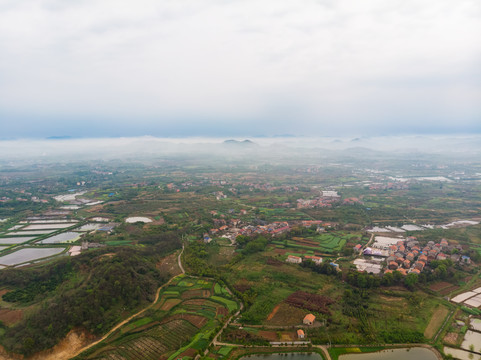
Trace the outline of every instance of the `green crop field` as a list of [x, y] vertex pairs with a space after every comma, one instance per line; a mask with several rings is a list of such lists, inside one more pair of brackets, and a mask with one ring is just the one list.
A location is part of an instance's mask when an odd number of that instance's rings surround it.
[[[153, 307], [142, 317], [133, 320], [124, 326], [108, 339], [85, 353], [80, 355], [79, 359], [153, 359], [161, 358], [174, 359], [189, 349], [197, 351], [205, 349], [209, 344], [209, 337], [216, 327], [224, 320], [227, 313], [237, 309], [237, 304], [222, 286], [212, 281], [184, 277], [177, 284], [166, 287], [157, 303], [164, 304], [166, 299], [177, 298], [180, 302], [176, 307], [167, 311], [160, 310], [158, 306]], [[203, 289], [217, 289], [217, 295], [207, 298], [203, 297], [182, 299], [182, 294], [194, 288]]]

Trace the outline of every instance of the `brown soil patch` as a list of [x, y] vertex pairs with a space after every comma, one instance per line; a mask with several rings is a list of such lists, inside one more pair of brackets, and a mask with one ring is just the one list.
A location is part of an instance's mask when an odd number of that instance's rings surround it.
[[196, 356], [197, 350], [192, 348], [190, 348], [188, 349], [179, 355], [178, 354], [178, 358], [184, 358], [182, 357], [188, 356], [194, 358]]
[[275, 306], [271, 313], [268, 315], [267, 320], [268, 321], [272, 319], [279, 309], [280, 305], [276, 305], [278, 306]]
[[281, 261], [277, 259], [271, 257], [267, 257], [266, 259], [266, 263], [267, 265], [276, 266], [281, 266], [285, 264]]
[[216, 309], [216, 316], [228, 316], [229, 314], [228, 309], [223, 307], [219, 307], [217, 308]]
[[447, 308], [443, 306], [439, 306], [435, 311], [432, 316], [430, 321], [425, 330], [424, 335], [427, 339], [431, 339], [435, 334], [436, 332], [443, 323], [445, 319], [449, 312]]
[[180, 274], [181, 272], [180, 268], [179, 268], [177, 259], [178, 253], [176, 252], [164, 258], [156, 264], [156, 268], [162, 273], [169, 274], [173, 276]]
[[204, 295], [204, 291], [202, 290], [190, 290], [183, 292], [181, 296], [182, 298], [183, 299], [189, 299], [199, 297], [205, 297]]
[[258, 335], [269, 341], [278, 341], [277, 333], [274, 331], [268, 331], [260, 330], [258, 333]]
[[392, 297], [380, 296], [381, 299], [385, 301], [391, 302], [396, 301], [400, 301], [404, 300], [402, 298]]
[[206, 302], [206, 300], [202, 299], [190, 299], [192, 300], [188, 300], [183, 303], [186, 305], [192, 304], [195, 305], [204, 305]]
[[457, 343], [458, 334], [456, 333], [447, 333], [443, 340], [446, 343], [452, 345], [456, 345]]
[[208, 319], [202, 316], [190, 314], [177, 314], [170, 318], [170, 320], [174, 319], [181, 319], [185, 320], [189, 322], [198, 328], [200, 328], [205, 325]]
[[281, 332], [281, 337], [280, 341], [292, 341], [296, 340], [296, 333], [290, 332], [283, 332], [282, 334]]
[[168, 311], [173, 308], [173, 307], [183, 301], [179, 299], [167, 299], [163, 304], [161, 308], [160, 309], [164, 311]]
[[449, 287], [453, 286], [452, 284], [442, 281], [444, 282], [439, 282], [431, 285], [429, 288], [434, 291], [438, 291], [446, 288]]
[[283, 302], [280, 303], [277, 311], [271, 319], [265, 321], [265, 325], [286, 326], [292, 326], [302, 324], [303, 318], [308, 312], [305, 310], [291, 306]]
[[0, 309], [0, 321], [2, 321], [5, 325], [10, 326], [21, 320], [23, 316], [23, 312], [22, 310], [4, 309]]
[[286, 249], [281, 249], [277, 248], [273, 251], [277, 254], [283, 255], [289, 251]]
[[297, 291], [288, 296], [288, 298], [284, 301], [291, 305], [302, 309], [306, 309], [312, 311], [325, 314], [330, 314], [330, 309], [329, 311], [328, 306], [334, 303], [334, 300], [328, 297], [302, 291]]
[[75, 331], [77, 330], [71, 330], [64, 339], [59, 342], [56, 346], [49, 350], [38, 353], [30, 358], [28, 359], [35, 360], [65, 360], [69, 359], [76, 354], [76, 352], [93, 341], [95, 338], [85, 332]]
[[243, 293], [251, 288], [251, 285], [246, 281], [248, 280], [243, 279], [238, 282], [239, 283], [234, 284], [234, 288], [238, 291]]
[[453, 285], [451, 286], [443, 289], [438, 293], [444, 296], [450, 294], [450, 293], [455, 291], [459, 289], [460, 287], [456, 285]]

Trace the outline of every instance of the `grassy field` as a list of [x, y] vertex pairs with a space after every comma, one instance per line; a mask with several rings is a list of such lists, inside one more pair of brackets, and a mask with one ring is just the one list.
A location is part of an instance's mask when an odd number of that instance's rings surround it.
[[272, 243], [283, 247], [283, 248], [290, 249], [297, 253], [306, 254], [317, 252], [331, 254], [335, 254], [341, 251], [347, 242], [359, 242], [363, 235], [359, 233], [335, 232], [330, 232], [328, 233], [323, 233], [308, 237], [294, 237], [290, 239], [282, 241], [278, 240], [273, 241]]
[[[80, 355], [77, 359], [160, 359], [193, 358], [198, 352], [203, 350], [207, 347], [216, 328], [228, 318], [230, 312], [238, 310], [238, 305], [231, 297], [224, 287], [210, 280], [192, 278], [181, 275], [160, 293], [158, 302], [141, 317], [133, 320], [116, 331], [105, 341], [95, 347]], [[225, 349], [220, 353], [226, 355], [230, 352]]]
[[449, 312], [449, 309], [444, 306], [440, 305], [440, 306], [436, 308], [424, 332], [424, 336], [428, 339], [432, 339], [433, 337], [441, 326]]

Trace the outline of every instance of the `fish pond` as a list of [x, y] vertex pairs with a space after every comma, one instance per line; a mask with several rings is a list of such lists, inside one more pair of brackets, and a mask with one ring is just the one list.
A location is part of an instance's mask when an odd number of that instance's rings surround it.
[[0, 264], [10, 266], [19, 264], [59, 254], [66, 249], [62, 247], [56, 247], [54, 248], [25, 248], [6, 255], [0, 257]]
[[50, 244], [63, 243], [72, 242], [77, 240], [80, 239], [80, 234], [76, 232], [64, 232], [66, 233], [61, 233], [47, 238], [38, 242], [38, 243], [45, 244]]
[[241, 360], [322, 360], [323, 358], [317, 353], [302, 353], [295, 352], [291, 353], [267, 354], [246, 355], [239, 359]]
[[339, 360], [403, 360], [407, 359], [412, 360], [437, 360], [438, 358], [434, 352], [426, 348], [415, 347], [411, 348], [389, 349], [371, 353], [353, 353], [341, 355], [339, 356]]
[[15, 244], [20, 244], [31, 240], [35, 238], [36, 237], [9, 237], [5, 238], [0, 238], [0, 244], [4, 244], [8, 245]]

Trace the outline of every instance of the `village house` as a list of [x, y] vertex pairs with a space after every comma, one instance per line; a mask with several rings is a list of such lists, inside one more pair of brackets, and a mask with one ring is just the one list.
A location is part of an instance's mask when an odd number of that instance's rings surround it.
[[396, 270], [398, 267], [398, 263], [394, 261], [391, 261], [390, 263], [389, 261], [388, 268], [392, 270]]
[[297, 335], [299, 339], [303, 339], [305, 338], [305, 334], [303, 330], [302, 329], [298, 329], [297, 331]]
[[307, 255], [303, 257], [307, 260], [310, 260], [317, 264], [318, 265], [322, 263], [322, 258], [317, 256], [310, 255]]
[[287, 260], [286, 258], [286, 262], [297, 264], [303, 263], [302, 262], [302, 258], [297, 256], [292, 255], [288, 255]]
[[303, 324], [308, 325], [313, 325], [314, 322], [316, 317], [312, 314], [308, 314], [304, 317], [303, 322]]

